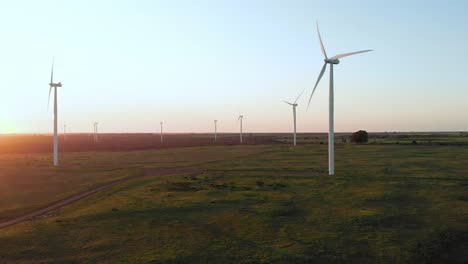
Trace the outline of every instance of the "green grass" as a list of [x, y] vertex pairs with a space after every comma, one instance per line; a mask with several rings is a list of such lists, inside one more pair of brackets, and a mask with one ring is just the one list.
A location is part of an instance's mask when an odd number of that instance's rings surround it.
[[145, 169], [187, 166], [257, 153], [263, 151], [269, 147], [253, 146], [240, 148], [236, 147], [219, 149], [218, 147], [180, 148], [175, 149], [123, 152], [67, 153], [60, 158], [61, 165], [57, 168], [52, 166], [52, 154], [30, 154], [0, 155], [0, 220], [4, 220], [41, 207], [74, 194], [108, 182], [124, 178], [140, 176], [144, 174]]
[[128, 168], [197, 164], [206, 171], [199, 175], [173, 175], [134, 181], [98, 194], [62, 209], [56, 215], [37, 221], [27, 222], [0, 231], [0, 262], [118, 263], [402, 263], [467, 263], [468, 256], [468, 148], [455, 146], [367, 145], [339, 145], [336, 150], [336, 177], [327, 176], [327, 146], [322, 145], [292, 147], [284, 146], [192, 148], [166, 151], [90, 154], [90, 168], [100, 167], [105, 171], [105, 166]]

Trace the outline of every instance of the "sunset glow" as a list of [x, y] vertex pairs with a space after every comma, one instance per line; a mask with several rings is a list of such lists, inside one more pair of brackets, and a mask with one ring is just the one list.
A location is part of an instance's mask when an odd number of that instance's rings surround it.
[[17, 131], [13, 126], [7, 123], [0, 120], [0, 134], [7, 134], [16, 133]]
[[[59, 90], [59, 128], [66, 122], [72, 132], [89, 132], [93, 130], [93, 122], [98, 121], [102, 132], [154, 132], [159, 130], [159, 122], [164, 120], [166, 132], [210, 132], [214, 118], [219, 120], [219, 132], [237, 132], [237, 116], [241, 111], [245, 116], [245, 132], [287, 132], [292, 130], [290, 110], [282, 101], [292, 100], [305, 88], [297, 109], [298, 132], [323, 132], [328, 130], [327, 74], [318, 87], [310, 108], [306, 110], [307, 101], [323, 62], [315, 29], [316, 20], [320, 22], [323, 40], [330, 55], [361, 49], [374, 49], [374, 52], [344, 61], [336, 68], [336, 90], [335, 99], [336, 131], [355, 131], [362, 128], [371, 131], [453, 131], [468, 130], [468, 119], [459, 113], [468, 113], [468, 79], [463, 62], [468, 55], [468, 19], [464, 12], [468, 7], [467, 1], [433, 2], [429, 4], [422, 1], [395, 1], [391, 3], [371, 1], [358, 5], [350, 1], [341, 1], [332, 7], [327, 1], [187, 1], [114, 1], [110, 9], [107, 1], [86, 1], [68, 2], [46, 1], [5, 1], [0, 11], [0, 23], [9, 26], [2, 31], [2, 58], [0, 66], [3, 101], [0, 110], [17, 123], [17, 133], [51, 133], [52, 108], [46, 109], [52, 59], [55, 55], [55, 81], [64, 83]], [[3, 132], [15, 130], [10, 126], [4, 125]]]

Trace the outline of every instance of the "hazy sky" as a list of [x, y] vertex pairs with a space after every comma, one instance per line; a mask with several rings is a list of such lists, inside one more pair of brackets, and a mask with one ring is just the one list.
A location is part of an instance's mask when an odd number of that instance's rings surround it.
[[315, 21], [319, 21], [328, 55], [364, 49], [374, 49], [374, 52], [343, 59], [335, 69], [335, 126], [337, 131], [354, 131], [360, 129], [380, 131], [468, 130], [468, 15], [468, 1], [299, 1], [286, 0], [178, 1], [24, 1], [1, 1], [0, 8], [0, 84], [2, 93], [0, 107], [0, 133], [29, 133], [48, 132], [52, 131], [53, 109], [46, 110], [52, 56], [56, 58], [55, 80], [64, 84], [59, 91], [60, 128], [65, 121], [72, 132], [87, 132], [92, 130], [92, 122], [98, 121], [102, 132], [157, 132], [162, 119], [168, 132], [208, 132], [213, 130], [213, 119], [218, 119], [220, 132], [238, 131], [237, 115], [244, 113], [244, 129], [248, 132], [286, 132], [292, 130], [292, 109], [281, 101], [294, 99], [302, 90], [307, 89], [298, 106], [298, 132], [328, 131], [328, 73], [324, 77], [315, 94], [310, 108], [306, 111], [307, 101], [323, 62], [315, 29]]

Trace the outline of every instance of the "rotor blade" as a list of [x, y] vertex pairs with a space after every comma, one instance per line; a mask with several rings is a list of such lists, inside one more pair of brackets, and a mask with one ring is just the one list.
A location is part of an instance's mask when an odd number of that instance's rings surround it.
[[327, 58], [327, 56], [324, 46], [321, 36], [319, 29], [318, 23], [317, 21], [316, 26], [318, 35], [320, 42], [322, 52], [325, 58], [326, 60]]
[[294, 104], [296, 104], [301, 95], [304, 93], [305, 89], [304, 88], [300, 94], [299, 94], [294, 102]]
[[53, 57], [53, 60], [51, 72], [51, 79], [50, 83], [53, 83], [53, 77], [54, 63], [55, 57]]
[[315, 91], [317, 86], [321, 79], [326, 69], [326, 67], [327, 63], [324, 63], [324, 64], [317, 80], [313, 90], [309, 99], [307, 108], [309, 107], [312, 97]]
[[50, 86], [48, 99], [48, 103], [47, 108], [49, 108], [50, 102], [50, 98], [51, 94], [52, 86]]
[[294, 105], [291, 103], [286, 101], [282, 101], [285, 103], [290, 105]]
[[359, 51], [347, 53], [337, 55], [331, 58], [330, 59], [330, 60], [334, 60], [349, 56], [361, 53], [369, 52], [373, 50], [361, 50], [363, 51]]

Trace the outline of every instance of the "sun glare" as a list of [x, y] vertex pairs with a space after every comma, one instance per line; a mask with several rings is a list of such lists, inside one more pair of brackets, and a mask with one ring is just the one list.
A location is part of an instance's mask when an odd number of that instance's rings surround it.
[[5, 123], [6, 122], [0, 122], [0, 134], [8, 134], [15, 133], [16, 131], [13, 126], [10, 125]]

